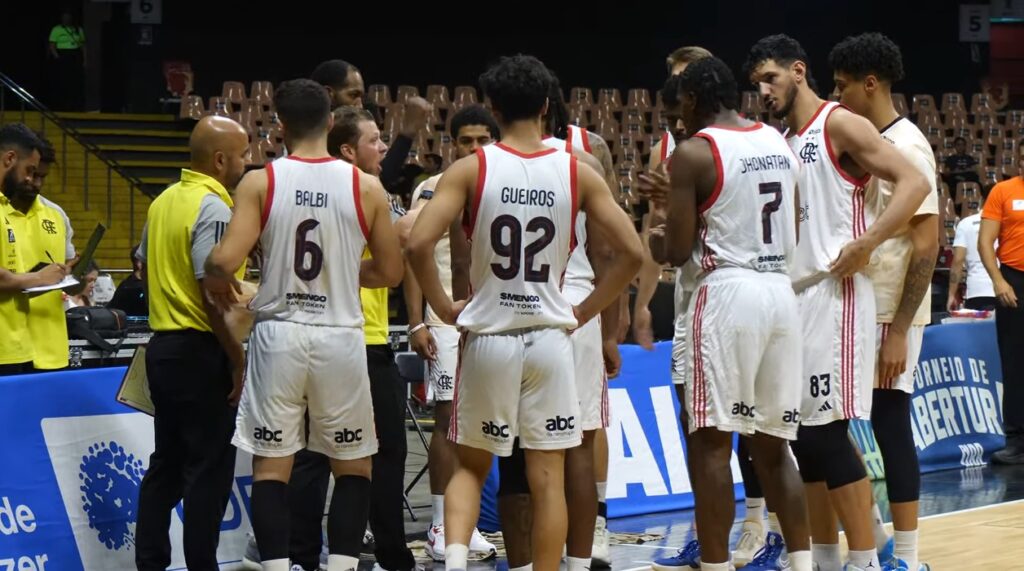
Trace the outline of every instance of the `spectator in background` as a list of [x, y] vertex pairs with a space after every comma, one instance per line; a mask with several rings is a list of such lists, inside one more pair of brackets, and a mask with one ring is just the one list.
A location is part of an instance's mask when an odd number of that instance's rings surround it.
[[25, 272], [28, 266], [22, 256], [18, 227], [12, 213], [16, 212], [13, 205], [25, 194], [34, 192], [34, 174], [39, 165], [42, 143], [30, 129], [21, 123], [13, 123], [0, 127], [0, 375], [24, 373], [31, 370], [34, 357], [34, 349], [28, 327], [29, 299], [22, 291], [27, 288], [56, 284], [66, 276], [66, 266], [52, 262], [35, 272]]
[[76, 23], [73, 14], [69, 11], [64, 11], [61, 16], [61, 23], [53, 27], [49, 36], [49, 53], [55, 62], [54, 87], [51, 104], [59, 110], [74, 111], [81, 110], [84, 106], [85, 69], [87, 62], [85, 35], [83, 28]]
[[[73, 230], [66, 214], [60, 207], [40, 194], [51, 167], [56, 161], [56, 153], [50, 142], [40, 137], [40, 163], [34, 174], [31, 187], [11, 198], [14, 211], [10, 213], [10, 221], [15, 227], [22, 258], [26, 267], [44, 267], [55, 259], [70, 266], [74, 263], [75, 249], [72, 243]], [[33, 369], [38, 370], [53, 370], [68, 367], [68, 338], [63, 292], [58, 289], [29, 297], [29, 317], [28, 324], [33, 346]]]
[[[978, 242], [980, 257], [993, 283], [993, 292], [998, 301], [996, 308], [996, 324], [1003, 377], [1003, 426], [1006, 437], [1006, 447], [994, 453], [991, 462], [999, 464], [1024, 464], [1024, 360], [1021, 356], [1021, 345], [1024, 340], [1024, 206], [1024, 178], [1018, 176], [999, 183], [993, 187], [982, 211]], [[998, 250], [994, 247], [998, 239]]]
[[148, 304], [145, 293], [145, 289], [142, 277], [142, 263], [138, 257], [139, 245], [135, 245], [131, 250], [130, 257], [134, 271], [119, 284], [108, 307], [125, 311], [126, 315], [133, 316], [148, 316]]
[[949, 156], [945, 160], [947, 171], [944, 177], [945, 181], [949, 186], [951, 191], [955, 192], [956, 185], [961, 182], [979, 182], [979, 178], [977, 170], [978, 162], [974, 157], [967, 153], [967, 142], [965, 138], [961, 137], [957, 137], [954, 141], [954, 154]]
[[[964, 281], [964, 274], [966, 268], [966, 290], [963, 296], [963, 306], [968, 309], [981, 310], [990, 310], [996, 307], [992, 281], [986, 272], [979, 253], [978, 244], [979, 231], [982, 217], [980, 212], [962, 219], [956, 228], [947, 302], [947, 309], [951, 312], [959, 308], [962, 300], [958, 286]], [[981, 191], [983, 204], [994, 185], [987, 185]]]
[[94, 304], [92, 298], [100, 271], [99, 268], [95, 262], [90, 262], [82, 279], [83, 286], [79, 293], [65, 296], [64, 305], [65, 310], [77, 307], [92, 307]]
[[[405, 174], [403, 167], [407, 160], [417, 134], [425, 128], [432, 106], [422, 97], [412, 97], [405, 103], [405, 110], [398, 132], [390, 142], [390, 149], [381, 164], [380, 181], [389, 192], [396, 193], [394, 187]], [[326, 87], [331, 99], [332, 110], [342, 106], [364, 107], [365, 91], [363, 78], [358, 68], [343, 60], [336, 59], [322, 62], [312, 72], [311, 79]]]

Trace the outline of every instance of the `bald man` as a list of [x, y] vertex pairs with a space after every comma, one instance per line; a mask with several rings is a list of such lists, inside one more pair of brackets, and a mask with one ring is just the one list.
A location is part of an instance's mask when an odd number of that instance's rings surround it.
[[231, 444], [244, 367], [243, 346], [231, 334], [222, 316], [201, 293], [205, 260], [225, 231], [233, 204], [230, 192], [240, 180], [249, 159], [248, 137], [243, 127], [229, 118], [210, 116], [199, 121], [190, 137], [190, 169], [182, 169], [180, 181], [168, 188], [151, 203], [138, 254], [149, 292], [150, 324], [154, 333], [147, 350], [145, 367], [154, 408], [155, 448], [139, 492], [136, 538], [136, 564], [139, 571], [166, 570], [172, 562], [168, 533], [171, 511], [184, 499], [184, 562], [191, 571], [213, 571], [218, 569], [217, 552], [221, 522], [230, 493], [236, 452]]

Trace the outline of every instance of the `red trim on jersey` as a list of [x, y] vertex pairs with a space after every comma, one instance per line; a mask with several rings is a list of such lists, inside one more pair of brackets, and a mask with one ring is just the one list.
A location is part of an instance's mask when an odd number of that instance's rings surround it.
[[455, 375], [455, 382], [453, 392], [452, 407], [449, 430], [447, 436], [451, 442], [457, 442], [458, 432], [458, 403], [459, 389], [461, 381], [461, 370], [466, 337], [468, 332], [464, 331], [460, 334], [458, 349], [458, 356]]
[[579, 130], [581, 134], [582, 144], [583, 150], [589, 154], [593, 154], [589, 140], [589, 132], [585, 129], [580, 128]]
[[486, 158], [483, 148], [478, 148], [476, 152], [478, 159], [478, 173], [477, 180], [471, 211], [467, 217], [464, 211], [463, 227], [467, 238], [471, 240], [475, 227], [477, 216], [482, 198], [486, 176]]
[[714, 251], [706, 244], [706, 240], [708, 229], [706, 222], [703, 218], [700, 221], [701, 226], [700, 233], [701, 249], [702, 247], [701, 266], [705, 272], [710, 272], [716, 269], [716, 263], [714, 259]]
[[501, 143], [496, 143], [495, 146], [518, 157], [528, 159], [538, 158], [557, 152], [558, 149], [550, 148], [533, 153], [524, 153]]
[[812, 117], [804, 125], [800, 130], [796, 132], [796, 136], [802, 136], [807, 129], [811, 126], [820, 114], [830, 102], [825, 100], [819, 107]]
[[359, 179], [360, 170], [354, 166], [352, 168], [353, 176], [353, 180], [352, 184], [353, 188], [353, 198], [359, 224], [365, 239], [369, 241], [370, 234], [363, 209], [361, 199], [361, 195]]
[[855, 239], [862, 235], [866, 230], [866, 225], [864, 213], [864, 208], [865, 192], [863, 187], [858, 186], [853, 191], [851, 196], [852, 200], [853, 214], [853, 225], [852, 232]]
[[306, 163], [312, 164], [316, 164], [329, 162], [337, 160], [341, 160], [331, 156], [315, 158], [310, 158], [298, 157], [293, 155], [289, 155], [284, 158], [291, 160]]
[[571, 154], [573, 147], [572, 143], [573, 135], [573, 130], [572, 126], [568, 126], [566, 130], [565, 151]]
[[703, 364], [703, 355], [701, 349], [703, 315], [707, 297], [707, 285], [702, 285], [697, 294], [692, 325], [693, 337], [693, 347], [694, 369], [692, 397], [693, 405], [692, 415], [695, 429], [705, 428], [706, 420], [706, 395], [705, 378]]
[[745, 127], [728, 126], [722, 125], [717, 125], [713, 124], [708, 126], [710, 128], [741, 132], [748, 132], [757, 130], [763, 127], [763, 123], [757, 122], [752, 125]]
[[[669, 154], [668, 148], [670, 133], [667, 131], [662, 134], [660, 154], [661, 156], [661, 162], [665, 162], [668, 158]], [[669, 167], [666, 165], [666, 169]]]
[[570, 156], [570, 182], [571, 204], [571, 219], [570, 256], [574, 248], [577, 247], [576, 232], [576, 226], [578, 211], [578, 167], [577, 169], [578, 159], [574, 156]]
[[845, 278], [842, 282], [842, 295], [843, 301], [841, 339], [841, 376], [840, 383], [842, 391], [840, 397], [843, 401], [843, 417], [849, 419], [855, 416], [854, 400], [855, 396], [854, 383], [854, 328], [855, 302], [853, 278]]
[[828, 131], [828, 120], [831, 114], [837, 109], [841, 108], [849, 111], [849, 109], [841, 105], [835, 105], [829, 112], [824, 121], [822, 134], [825, 142], [827, 153], [834, 167], [841, 177], [848, 182], [857, 186], [865, 186], [870, 178], [870, 174], [866, 174], [859, 179], [846, 171], [840, 166], [839, 158], [835, 154]]
[[264, 229], [269, 218], [273, 202], [275, 187], [275, 179], [274, 175], [273, 162], [266, 163], [265, 171], [267, 174], [267, 189], [264, 206], [261, 215], [261, 231]]
[[703, 213], [712, 207], [720, 194], [724, 184], [724, 169], [719, 150], [712, 136], [706, 133], [701, 132], [694, 135], [694, 137], [698, 137], [708, 141], [714, 160], [716, 172], [716, 183], [711, 195], [702, 203], [698, 206], [698, 213]]

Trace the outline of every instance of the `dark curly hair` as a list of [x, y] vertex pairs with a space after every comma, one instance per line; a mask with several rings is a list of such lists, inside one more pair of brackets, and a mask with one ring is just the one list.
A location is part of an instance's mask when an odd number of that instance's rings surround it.
[[504, 122], [512, 122], [531, 118], [540, 115], [548, 96], [551, 80], [551, 75], [548, 69], [539, 59], [528, 55], [519, 54], [511, 57], [503, 57], [480, 76], [479, 81], [485, 96], [490, 99], [493, 109], [501, 114]]
[[288, 134], [295, 139], [302, 139], [317, 133], [322, 130], [326, 130], [331, 111], [329, 98], [326, 90], [318, 82], [308, 79], [296, 79], [282, 82], [277, 88], [274, 95], [274, 104], [280, 118]]
[[870, 74], [885, 82], [893, 83], [904, 78], [904, 72], [900, 48], [892, 40], [880, 33], [864, 33], [859, 35], [847, 37], [832, 48], [828, 59], [830, 67], [836, 71], [849, 74], [859, 81]]
[[798, 60], [803, 62], [810, 68], [809, 58], [799, 42], [788, 35], [782, 34], [767, 36], [757, 41], [751, 48], [743, 68], [744, 74], [748, 76], [759, 65], [768, 60], [773, 60], [781, 66], [787, 66]]
[[465, 126], [472, 125], [483, 125], [487, 128], [492, 139], [496, 141], [500, 138], [500, 132], [496, 122], [490, 111], [482, 105], [478, 104], [471, 104], [461, 108], [453, 115], [450, 128], [450, 134], [453, 139], [457, 139], [460, 129]]
[[700, 117], [709, 117], [723, 109], [736, 110], [739, 105], [739, 91], [735, 77], [725, 62], [714, 56], [697, 60], [689, 64], [683, 73], [669, 77], [662, 91], [662, 98], [667, 106], [678, 106], [681, 93], [692, 93], [696, 100], [695, 114]]

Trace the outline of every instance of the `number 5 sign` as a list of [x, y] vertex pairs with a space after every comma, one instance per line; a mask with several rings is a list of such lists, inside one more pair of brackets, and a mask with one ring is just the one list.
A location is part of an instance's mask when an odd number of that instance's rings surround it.
[[960, 5], [960, 11], [959, 42], [989, 42], [990, 38], [990, 5], [976, 5]]
[[131, 11], [130, 16], [132, 24], [160, 24], [162, 20], [162, 0], [131, 0]]

